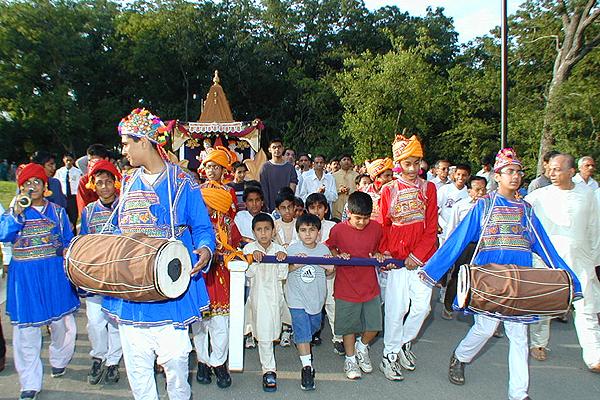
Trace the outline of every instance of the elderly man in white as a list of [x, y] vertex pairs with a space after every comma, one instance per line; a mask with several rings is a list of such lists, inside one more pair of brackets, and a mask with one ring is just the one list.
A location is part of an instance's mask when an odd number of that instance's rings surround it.
[[578, 169], [579, 171], [572, 179], [574, 183], [579, 184], [587, 185], [590, 189], [595, 190], [599, 188], [598, 182], [593, 178], [593, 176], [595, 169], [595, 162], [593, 158], [589, 156], [584, 156], [579, 159], [577, 163]]
[[581, 283], [585, 300], [574, 303], [575, 311], [575, 325], [579, 341], [583, 351], [583, 359], [590, 371], [600, 373], [600, 324], [597, 316], [600, 311], [600, 284], [594, 268], [600, 264], [600, 223], [598, 203], [592, 190], [585, 185], [572, 183], [575, 172], [574, 158], [567, 154], [559, 154], [551, 157], [549, 168], [552, 185], [537, 190], [526, 196], [525, 200], [531, 204], [558, 253], [577, 275]]

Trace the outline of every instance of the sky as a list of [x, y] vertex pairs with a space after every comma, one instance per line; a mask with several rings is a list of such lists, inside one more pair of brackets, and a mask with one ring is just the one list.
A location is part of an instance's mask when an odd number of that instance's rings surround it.
[[[456, 31], [459, 33], [459, 42], [465, 43], [474, 38], [488, 33], [493, 28], [500, 25], [501, 15], [501, 0], [364, 0], [366, 5], [371, 11], [387, 5], [395, 5], [402, 11], [408, 11], [410, 15], [419, 16], [423, 16], [428, 5], [434, 9], [437, 7], [444, 7], [444, 14], [453, 18]], [[523, 0], [508, 0], [508, 11], [509, 15], [516, 11]]]

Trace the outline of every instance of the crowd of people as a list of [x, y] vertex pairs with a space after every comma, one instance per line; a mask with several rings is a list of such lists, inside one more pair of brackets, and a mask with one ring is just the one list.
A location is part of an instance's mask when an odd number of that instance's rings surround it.
[[[492, 159], [485, 159], [477, 174], [467, 165], [440, 159], [429, 169], [423, 147], [416, 136], [396, 135], [389, 156], [355, 165], [350, 154], [329, 160], [321, 155], [297, 154], [279, 139], [269, 141], [270, 159], [263, 164], [257, 179], [247, 180], [248, 166], [227, 148], [218, 146], [204, 151], [199, 171], [188, 171], [170, 161], [163, 148], [168, 132], [160, 118], [141, 108], [122, 119], [118, 127], [124, 159], [114, 163], [105, 147], [95, 143], [80, 160], [67, 153], [62, 158], [64, 166], [56, 170], [56, 157], [41, 150], [15, 172], [20, 192], [0, 220], [0, 240], [9, 243], [3, 260], [10, 259], [6, 310], [13, 325], [13, 356], [21, 386], [20, 399], [35, 399], [42, 388], [41, 327], [49, 324], [51, 377], [63, 376], [74, 352], [76, 328], [74, 315], [85, 298], [88, 336], [92, 348], [88, 384], [117, 382], [122, 357], [134, 399], [158, 399], [154, 373], [165, 372], [169, 399], [190, 399], [188, 356], [194, 347], [198, 363], [196, 381], [228, 388], [232, 380], [228, 368], [230, 294], [228, 262], [238, 257], [247, 260], [245, 348], [257, 347], [263, 374], [262, 387], [267, 392], [277, 391], [277, 369], [273, 346], [297, 346], [300, 388], [314, 391], [316, 377], [311, 347], [320, 344], [325, 317], [332, 331], [332, 352], [344, 357], [339, 367], [350, 380], [379, 369], [389, 381], [402, 381], [405, 371], [415, 371], [417, 363], [412, 345], [430, 312], [434, 286], [440, 287], [440, 301], [444, 303], [442, 318], [453, 319], [456, 312], [474, 313], [474, 325], [451, 354], [447, 375], [453, 384], [465, 384], [465, 369], [502, 323], [510, 341], [508, 399], [529, 399], [528, 357], [546, 360], [551, 317], [511, 317], [464, 309], [455, 300], [458, 269], [461, 264], [513, 264], [525, 267], [563, 269], [569, 274], [573, 287], [574, 322], [584, 362], [591, 372], [600, 373], [600, 220], [600, 191], [593, 177], [595, 165], [592, 157], [575, 158], [555, 151], [544, 155], [544, 173], [525, 187], [522, 165], [514, 149], [504, 148]], [[63, 266], [65, 253], [74, 235], [105, 233], [177, 239], [183, 243], [193, 261], [191, 284], [180, 298], [156, 302], [143, 302], [79, 291], [68, 280]], [[384, 351], [378, 358], [370, 353], [370, 343], [381, 333]], [[372, 259], [366, 267], [357, 260]]]

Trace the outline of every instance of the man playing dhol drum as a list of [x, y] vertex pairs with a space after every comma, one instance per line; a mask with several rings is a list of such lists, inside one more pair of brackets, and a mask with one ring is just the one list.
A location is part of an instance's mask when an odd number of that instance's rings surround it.
[[[573, 288], [576, 296], [581, 296], [581, 287], [575, 275], [558, 255], [542, 226], [529, 205], [516, 196], [523, 176], [521, 163], [512, 149], [506, 147], [497, 154], [494, 169], [494, 178], [498, 184], [498, 190], [480, 199], [431, 259], [426, 264], [421, 273], [421, 278], [433, 285], [443, 277], [470, 242], [479, 240], [474, 261], [478, 265], [490, 263], [513, 264], [526, 267], [532, 267], [532, 252], [537, 253], [548, 266], [567, 270], [573, 278]], [[501, 319], [504, 320], [504, 327], [509, 340], [509, 380], [508, 399], [513, 400], [529, 399], [528, 342], [525, 320], [518, 317], [506, 318], [494, 318], [481, 314], [476, 314], [474, 324], [465, 338], [461, 341], [451, 357], [449, 368], [449, 379], [452, 384], [464, 385], [464, 366], [474, 358], [493, 334]]]
[[157, 302], [138, 302], [106, 297], [103, 303], [104, 310], [118, 322], [126, 369], [133, 397], [138, 400], [159, 400], [153, 371], [155, 357], [165, 371], [169, 398], [173, 400], [190, 400], [191, 388], [188, 382], [188, 357], [191, 347], [187, 327], [194, 322], [200, 320], [203, 312], [208, 309], [209, 303], [206, 287], [200, 270], [208, 265], [215, 247], [214, 232], [198, 185], [191, 176], [176, 165], [166, 161], [167, 157], [162, 147], [167, 141], [166, 128], [161, 120], [144, 109], [137, 109], [120, 121], [118, 130], [122, 138], [122, 153], [136, 170], [125, 178], [118, 213], [118, 230], [124, 234], [142, 233], [150, 237], [167, 238], [174, 237], [185, 245], [195, 265], [192, 271], [192, 278], [186, 293], [176, 299]]

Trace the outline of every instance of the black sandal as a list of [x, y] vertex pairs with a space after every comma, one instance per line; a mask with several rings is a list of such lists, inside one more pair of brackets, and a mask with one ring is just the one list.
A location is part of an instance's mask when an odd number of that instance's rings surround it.
[[263, 390], [266, 392], [274, 392], [277, 390], [276, 373], [274, 372], [268, 372], [263, 375]]
[[464, 373], [465, 363], [461, 362], [456, 358], [455, 354], [453, 354], [450, 360], [448, 375], [450, 382], [456, 385], [464, 385], [465, 381]]

